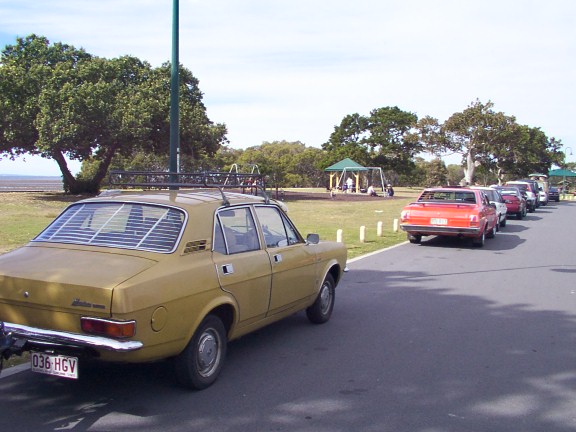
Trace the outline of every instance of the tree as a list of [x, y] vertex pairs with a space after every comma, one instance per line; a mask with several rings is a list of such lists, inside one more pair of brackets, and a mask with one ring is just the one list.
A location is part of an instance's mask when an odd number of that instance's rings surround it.
[[506, 178], [524, 177], [533, 172], [547, 172], [553, 163], [557, 163], [561, 158], [561, 142], [553, 138], [549, 139], [540, 129], [527, 126], [517, 125], [516, 118], [493, 110], [494, 103], [490, 102], [484, 104], [477, 100], [462, 112], [453, 114], [442, 126], [442, 132], [445, 140], [443, 146], [444, 151], [452, 151], [462, 153], [466, 163], [464, 170], [466, 183], [473, 184], [474, 170], [480, 166], [494, 174], [500, 183]]
[[465, 156], [466, 166], [464, 170], [465, 180], [468, 184], [473, 184], [474, 169], [480, 163], [480, 158], [487, 153], [487, 147], [491, 139], [491, 132], [494, 126], [495, 113], [492, 109], [494, 103], [490, 102], [484, 104], [477, 100], [462, 112], [454, 114], [443, 123], [442, 131], [446, 138], [445, 147], [449, 150], [461, 153]]
[[415, 114], [401, 110], [397, 107], [383, 107], [372, 110], [368, 116], [362, 116], [358, 114], [347, 115], [334, 130], [329, 139], [322, 147], [328, 154], [325, 167], [347, 157], [365, 166], [378, 166], [398, 172], [408, 172], [414, 167], [413, 159], [423, 148], [416, 132], [417, 118]]
[[448, 171], [445, 164], [440, 158], [437, 158], [429, 162], [428, 162], [425, 168], [426, 174], [426, 183], [425, 185], [429, 187], [447, 185]]
[[371, 135], [365, 139], [372, 152], [372, 165], [385, 167], [400, 172], [406, 171], [412, 166], [414, 157], [424, 149], [419, 140], [415, 129], [417, 124], [418, 118], [416, 114], [400, 110], [398, 107], [383, 107], [371, 111], [368, 120], [368, 129]]
[[[0, 152], [11, 157], [26, 153], [36, 154], [53, 159], [58, 163], [67, 189], [72, 193], [97, 192], [115, 155], [127, 157], [141, 151], [160, 155], [168, 153], [170, 80], [170, 64], [154, 69], [147, 63], [130, 56], [109, 60], [91, 56], [70, 46], [59, 44], [51, 45], [46, 38], [31, 35], [25, 39], [17, 39], [17, 45], [7, 47], [2, 54], [0, 106], [4, 126], [0, 146]], [[191, 72], [180, 67], [181, 154], [197, 159], [213, 155], [225, 140], [226, 127], [221, 124], [213, 124], [207, 117], [198, 84]], [[75, 178], [67, 167], [66, 157], [74, 160], [87, 161], [91, 166]], [[13, 84], [18, 91], [17, 95], [8, 91]]]
[[24, 39], [18, 37], [16, 45], [5, 47], [0, 58], [0, 155], [11, 158], [24, 154], [31, 154], [51, 157], [36, 146], [38, 139], [38, 131], [34, 124], [40, 111], [39, 98], [45, 84], [55, 73], [57, 68], [74, 68], [81, 62], [90, 60], [92, 56], [84, 51], [61, 43], [56, 43], [51, 46], [46, 38], [32, 35]]
[[454, 186], [459, 185], [461, 181], [464, 176], [464, 172], [462, 166], [454, 164], [447, 165], [447, 173], [446, 184]]
[[322, 147], [326, 153], [326, 157], [323, 164], [324, 169], [343, 159], [349, 158], [364, 166], [371, 165], [371, 158], [366, 145], [366, 141], [368, 134], [368, 119], [356, 113], [344, 117], [339, 126], [334, 126], [334, 131], [330, 136], [329, 141], [323, 144]]

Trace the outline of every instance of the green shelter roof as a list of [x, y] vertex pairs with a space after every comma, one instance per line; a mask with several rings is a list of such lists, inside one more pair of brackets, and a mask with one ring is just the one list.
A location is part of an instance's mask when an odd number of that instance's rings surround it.
[[342, 160], [325, 169], [325, 171], [341, 171], [345, 170], [352, 171], [365, 171], [369, 170], [356, 162], [348, 158]]
[[576, 177], [576, 172], [570, 171], [572, 170], [562, 169], [557, 169], [553, 170], [550, 170], [548, 174], [550, 178], [551, 177], [553, 176], [558, 177]]

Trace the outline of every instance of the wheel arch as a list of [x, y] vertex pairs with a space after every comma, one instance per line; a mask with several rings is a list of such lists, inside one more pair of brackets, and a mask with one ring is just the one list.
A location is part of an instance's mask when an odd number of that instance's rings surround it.
[[236, 321], [238, 315], [237, 306], [232, 299], [225, 297], [220, 297], [205, 305], [199, 312], [195, 314], [194, 318], [188, 322], [188, 327], [184, 342], [184, 344], [181, 349], [183, 350], [192, 338], [198, 328], [207, 316], [214, 315], [218, 317], [222, 322], [229, 337]]
[[341, 278], [343, 273], [343, 269], [342, 268], [338, 262], [332, 262], [324, 272], [321, 277], [320, 284], [322, 284], [322, 283], [328, 274], [330, 274], [334, 280], [335, 286], [337, 286]]

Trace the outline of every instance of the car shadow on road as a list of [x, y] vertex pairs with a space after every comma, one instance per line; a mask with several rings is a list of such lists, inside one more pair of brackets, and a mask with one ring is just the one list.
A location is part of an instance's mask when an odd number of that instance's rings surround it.
[[461, 238], [449, 236], [432, 236], [422, 238], [420, 246], [425, 247], [456, 248], [476, 249], [481, 250], [510, 250], [515, 248], [527, 241], [514, 233], [520, 232], [528, 228], [524, 226], [520, 225], [517, 227], [511, 227], [507, 224], [506, 228], [496, 234], [494, 238], [490, 239], [486, 239], [483, 247], [474, 246], [471, 238]]

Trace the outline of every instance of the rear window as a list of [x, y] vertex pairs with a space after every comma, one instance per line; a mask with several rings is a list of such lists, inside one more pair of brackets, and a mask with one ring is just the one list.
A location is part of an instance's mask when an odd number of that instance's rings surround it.
[[111, 202], [107, 203], [86, 203], [73, 205], [69, 207], [51, 224], [32, 241], [39, 242], [52, 242], [123, 248], [166, 253], [174, 250], [180, 237], [185, 219], [185, 212], [175, 208], [137, 203], [126, 203]]
[[418, 202], [432, 202], [471, 203], [476, 203], [476, 194], [472, 191], [456, 191], [434, 190], [425, 191], [419, 196]]

